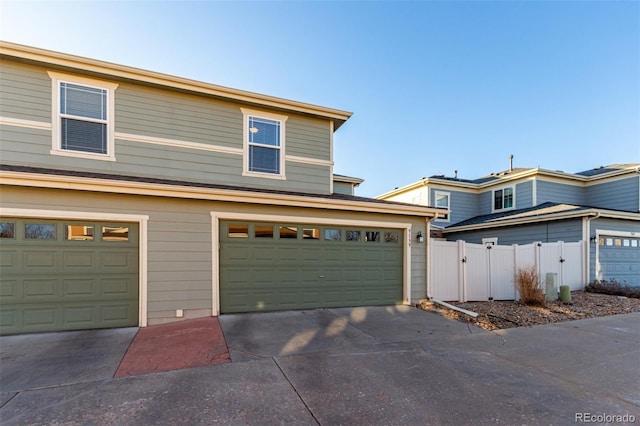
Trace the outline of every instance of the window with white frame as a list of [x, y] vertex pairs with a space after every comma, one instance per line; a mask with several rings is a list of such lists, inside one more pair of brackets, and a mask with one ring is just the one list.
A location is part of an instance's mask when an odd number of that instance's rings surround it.
[[501, 189], [495, 190], [493, 192], [493, 211], [497, 211], [510, 209], [514, 208], [514, 201], [515, 187], [506, 187]]
[[[435, 191], [434, 195], [435, 201], [435, 207], [442, 208], [450, 210], [450, 193], [441, 191]], [[449, 221], [449, 213], [438, 219], [444, 221]]]
[[84, 158], [115, 160], [113, 120], [114, 112], [113, 97], [117, 84], [80, 77], [49, 72], [52, 79], [53, 119], [53, 135], [52, 154], [74, 156]]
[[284, 136], [285, 132], [284, 125], [287, 117], [242, 109], [244, 116], [244, 175], [249, 176], [257, 176], [284, 179]]

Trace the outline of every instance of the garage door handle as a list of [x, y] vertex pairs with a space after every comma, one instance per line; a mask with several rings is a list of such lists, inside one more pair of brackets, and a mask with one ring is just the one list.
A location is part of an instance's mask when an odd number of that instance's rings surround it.
[[325, 276], [324, 275], [320, 275], [319, 278], [325, 278]]

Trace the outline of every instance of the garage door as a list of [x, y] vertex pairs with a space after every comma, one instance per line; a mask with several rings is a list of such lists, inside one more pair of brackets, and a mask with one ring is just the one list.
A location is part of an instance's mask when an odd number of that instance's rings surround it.
[[640, 286], [640, 238], [634, 237], [626, 237], [601, 235], [599, 239], [599, 247], [598, 254], [599, 270], [598, 279], [609, 281], [614, 280], [619, 283], [634, 286]]
[[222, 313], [372, 305], [394, 304], [402, 301], [403, 265], [402, 230], [371, 228], [265, 223], [220, 222], [220, 301]]
[[138, 224], [5, 218], [0, 220], [0, 264], [2, 271], [0, 278], [0, 333], [4, 334], [133, 326], [138, 326]]

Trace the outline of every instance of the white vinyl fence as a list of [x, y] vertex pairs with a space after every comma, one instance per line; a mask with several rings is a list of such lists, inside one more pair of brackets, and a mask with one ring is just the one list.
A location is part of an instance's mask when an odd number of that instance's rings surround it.
[[545, 292], [545, 278], [547, 273], [557, 273], [557, 289], [561, 285], [569, 285], [572, 290], [582, 290], [587, 280], [585, 276], [585, 246], [582, 241], [570, 243], [563, 242], [505, 246], [495, 245], [472, 244], [461, 241], [452, 242], [448, 241], [430, 240], [431, 251], [429, 278], [430, 294], [432, 298], [444, 301], [460, 301], [514, 300], [518, 298], [514, 283], [514, 276], [518, 268], [535, 266], [541, 281], [541, 287]]

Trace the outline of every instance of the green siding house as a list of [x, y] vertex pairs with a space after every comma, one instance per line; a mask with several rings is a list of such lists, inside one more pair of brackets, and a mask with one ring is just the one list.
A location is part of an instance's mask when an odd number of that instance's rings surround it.
[[357, 197], [353, 190], [363, 180], [333, 174], [333, 135], [352, 115], [348, 112], [1, 41], [0, 46], [0, 232], [0, 330], [1, 334], [149, 325], [235, 312], [407, 303], [426, 297], [426, 245], [416, 238], [418, 233], [429, 235], [430, 221], [445, 213], [443, 209]]

